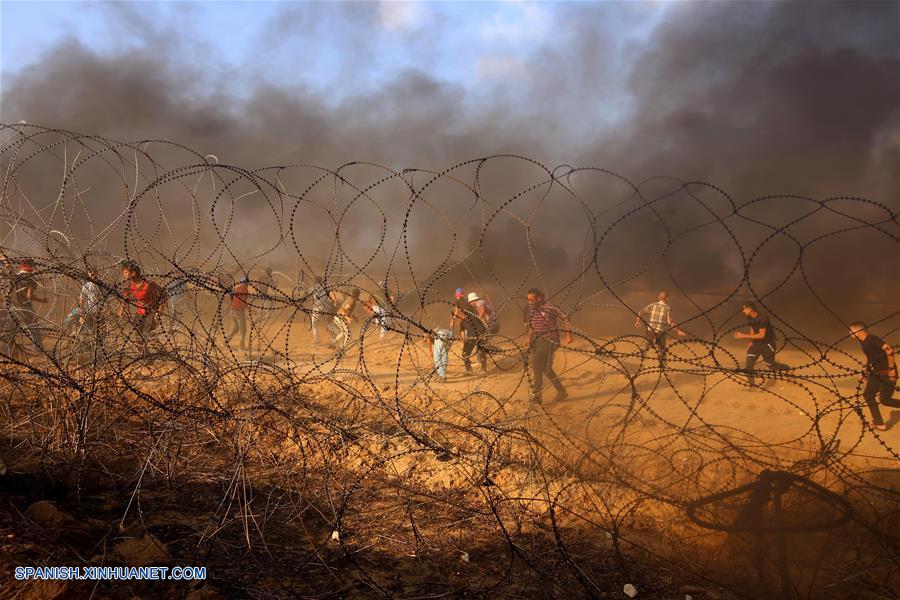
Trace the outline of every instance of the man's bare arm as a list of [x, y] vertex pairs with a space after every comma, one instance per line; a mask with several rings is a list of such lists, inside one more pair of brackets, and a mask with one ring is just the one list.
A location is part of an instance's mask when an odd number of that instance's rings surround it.
[[679, 336], [683, 337], [686, 335], [684, 331], [678, 327], [678, 325], [673, 321], [671, 317], [671, 312], [668, 315], [668, 323], [671, 328], [674, 329]]
[[757, 333], [753, 333], [751, 328], [751, 333], [746, 333], [736, 332], [733, 336], [737, 339], [760, 340], [765, 339], [767, 328], [762, 327]]
[[892, 347], [886, 343], [883, 347], [884, 352], [885, 352], [889, 369], [896, 371], [896, 362]]
[[641, 327], [642, 322], [645, 322], [644, 315], [648, 314], [649, 305], [648, 305], [636, 313], [635, 327]]
[[573, 342], [572, 325], [567, 315], [561, 311], [559, 311], [560, 319], [563, 325], [565, 334], [565, 343], [570, 344]]
[[485, 305], [479, 305], [476, 310], [477, 310], [478, 317], [485, 321], [488, 315], [488, 313], [487, 309]]

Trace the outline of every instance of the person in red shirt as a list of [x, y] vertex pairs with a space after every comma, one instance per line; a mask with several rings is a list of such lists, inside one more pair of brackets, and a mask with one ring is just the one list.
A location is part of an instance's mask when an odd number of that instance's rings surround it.
[[143, 277], [141, 267], [132, 261], [126, 261], [122, 267], [122, 276], [124, 281], [129, 283], [123, 295], [125, 301], [120, 308], [119, 316], [126, 315], [126, 311], [135, 317], [133, 322], [137, 331], [144, 337], [158, 325], [160, 315], [165, 304], [165, 298], [159, 285]]
[[243, 277], [240, 282], [232, 288], [231, 297], [231, 310], [232, 328], [230, 332], [226, 337], [226, 343], [230, 344], [232, 339], [236, 334], [240, 333], [240, 350], [246, 350], [247, 324], [246, 316], [248, 307], [247, 298], [249, 291], [249, 278]]

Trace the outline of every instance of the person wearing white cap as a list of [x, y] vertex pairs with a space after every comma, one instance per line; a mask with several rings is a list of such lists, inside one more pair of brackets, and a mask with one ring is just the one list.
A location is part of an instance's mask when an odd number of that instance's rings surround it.
[[495, 326], [495, 318], [494, 309], [491, 303], [481, 297], [475, 292], [468, 293], [467, 301], [474, 311], [480, 320], [484, 323], [486, 331], [490, 333], [497, 333]]

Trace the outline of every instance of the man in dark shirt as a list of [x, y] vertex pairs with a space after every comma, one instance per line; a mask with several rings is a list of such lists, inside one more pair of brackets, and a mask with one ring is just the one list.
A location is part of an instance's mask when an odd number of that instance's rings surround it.
[[557, 392], [556, 400], [564, 399], [568, 395], [552, 366], [553, 355], [560, 342], [560, 323], [565, 327], [565, 343], [572, 343], [571, 327], [566, 316], [555, 306], [545, 301], [542, 291], [532, 287], [527, 293], [527, 302], [526, 323], [529, 331], [525, 346], [530, 349], [531, 363], [534, 377], [531, 401], [541, 402], [543, 379], [545, 373]]
[[747, 317], [750, 328], [750, 333], [735, 332], [734, 339], [745, 339], [750, 340], [747, 350], [745, 368], [750, 386], [754, 386], [754, 365], [760, 357], [764, 360], [770, 369], [780, 371], [790, 369], [788, 365], [775, 361], [776, 343], [775, 331], [771, 325], [767, 316], [760, 314], [753, 303], [745, 303], [742, 307], [742, 313]]
[[849, 325], [850, 334], [859, 341], [867, 360], [860, 381], [865, 381], [865, 387], [863, 391], [863, 397], [872, 415], [873, 428], [883, 431], [887, 429], [875, 400], [876, 394], [883, 405], [895, 408], [900, 408], [900, 401], [892, 399], [897, 379], [897, 368], [892, 347], [880, 338], [868, 332], [865, 323], [857, 321]]

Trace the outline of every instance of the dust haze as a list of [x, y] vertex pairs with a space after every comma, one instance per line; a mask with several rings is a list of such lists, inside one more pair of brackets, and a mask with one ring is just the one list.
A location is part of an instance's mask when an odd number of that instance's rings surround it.
[[[444, 290], [475, 281], [506, 297], [538, 283], [576, 308], [613, 301], [617, 290], [668, 288], [684, 296], [707, 293], [770, 298], [784, 310], [805, 313], [818, 293], [830, 303], [893, 302], [897, 297], [896, 212], [900, 195], [900, 55], [900, 4], [830, 3], [682, 3], [670, 5], [646, 42], [613, 43], [612, 29], [641, 9], [629, 3], [568, 4], [559, 11], [559, 36], [531, 55], [523, 94], [502, 81], [486, 81], [479, 95], [420, 71], [396, 73], [362, 94], [330, 94], [308, 86], [279, 86], [277, 73], [267, 73], [265, 50], [337, 17], [360, 36], [347, 39], [348, 87], [370, 67], [363, 34], [373, 24], [375, 4], [287, 6], [258, 40], [260, 77], [242, 77], [238, 96], [227, 84], [231, 68], [201, 45], [187, 41], [177, 11], [158, 21], [123, 3], [104, 8], [110, 24], [132, 35], [132, 46], [99, 55], [70, 38], [3, 82], [2, 119], [128, 141], [167, 140], [194, 150], [196, 154], [160, 141], [140, 146], [157, 164], [143, 158], [137, 226], [126, 233], [121, 223], [106, 233], [126, 246], [146, 248], [168, 227], [172, 241], [156, 253], [198, 263], [358, 271], [364, 266], [397, 269]], [[91, 217], [65, 221], [68, 231], [88, 237], [120, 217], [129, 197], [129, 167], [114, 168], [92, 156], [81, 169], [78, 197]], [[38, 161], [19, 172], [17, 185], [38, 207], [59, 196], [63, 156], [56, 153], [55, 177], [40, 176], [52, 167]], [[260, 173], [273, 187], [191, 170], [174, 181], [154, 181], [167, 170], [201, 163], [205, 154], [249, 172], [274, 165], [287, 167]], [[824, 209], [814, 201], [844, 196], [865, 198], [892, 210], [854, 205], [849, 219], [839, 215], [841, 200]], [[683, 308], [699, 314], [719, 301], [694, 298]], [[497, 154], [524, 155], [540, 164], [513, 159], [465, 162]], [[853, 218], [884, 225], [879, 230], [851, 231]], [[418, 32], [408, 43], [428, 53], [428, 39]], [[789, 236], [772, 232], [806, 214]], [[896, 314], [896, 306], [871, 309], [874, 319]], [[49, 138], [47, 133], [24, 145], [18, 157]], [[612, 171], [575, 171], [555, 165], [591, 166]], [[300, 203], [293, 213], [276, 186]], [[212, 217], [197, 227], [194, 212]], [[817, 241], [823, 231], [849, 230]], [[197, 250], [200, 239], [219, 253]]]

